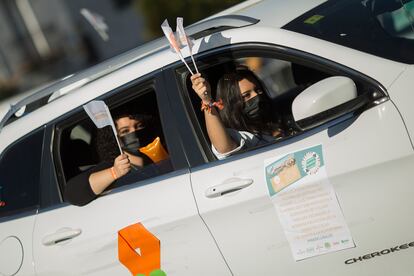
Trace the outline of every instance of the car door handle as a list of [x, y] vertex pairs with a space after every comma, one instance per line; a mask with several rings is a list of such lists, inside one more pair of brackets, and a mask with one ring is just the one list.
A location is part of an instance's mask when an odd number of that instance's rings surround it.
[[253, 179], [230, 178], [229, 178], [222, 183], [208, 188], [205, 193], [205, 196], [209, 198], [213, 198], [225, 195], [226, 194], [240, 190], [249, 186], [253, 183]]
[[66, 241], [74, 238], [82, 233], [81, 229], [62, 228], [54, 233], [46, 236], [42, 239], [42, 244], [46, 246], [54, 245], [64, 241]]

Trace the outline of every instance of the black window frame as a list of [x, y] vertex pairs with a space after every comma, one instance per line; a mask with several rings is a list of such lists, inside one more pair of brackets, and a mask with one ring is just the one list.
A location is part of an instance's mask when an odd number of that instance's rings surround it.
[[[333, 75], [338, 75], [347, 76], [355, 80], [356, 79], [373, 87], [376, 93], [372, 93], [369, 97], [363, 97], [367, 103], [362, 106], [354, 105], [357, 109], [352, 112], [352, 117], [358, 116], [366, 110], [389, 99], [387, 91], [379, 82], [364, 74], [346, 66], [316, 55], [288, 47], [275, 44], [255, 42], [247, 42], [223, 46], [202, 53], [194, 56], [199, 68], [203, 67], [206, 59], [216, 59], [221, 55], [237, 55], [238, 59], [242, 53], [244, 57], [251, 56], [266, 56], [276, 59], [280, 59], [315, 68], [323, 72], [329, 72]], [[199, 122], [186, 87], [183, 87], [183, 79], [179, 79], [188, 69], [180, 62], [178, 62], [166, 67], [165, 73], [167, 78], [176, 83], [175, 101], [173, 103], [173, 108], [176, 114], [180, 112], [181, 132], [185, 133], [189, 136], [196, 137], [196, 141], [190, 141], [185, 144], [187, 153], [198, 154], [198, 158], [194, 157], [189, 162], [192, 169], [201, 165], [213, 162], [223, 162], [234, 157], [244, 156], [244, 153], [258, 150], [260, 152], [270, 146], [275, 147], [284, 146], [302, 139], [323, 129], [329, 128], [344, 121], [354, 121], [349, 115], [350, 112], [346, 112], [339, 118], [326, 121], [322, 125], [313, 127], [297, 134], [274, 142], [241, 152], [223, 160], [217, 160], [212, 151], [208, 138], [204, 135], [204, 131]], [[191, 65], [191, 60], [187, 58], [187, 63]]]

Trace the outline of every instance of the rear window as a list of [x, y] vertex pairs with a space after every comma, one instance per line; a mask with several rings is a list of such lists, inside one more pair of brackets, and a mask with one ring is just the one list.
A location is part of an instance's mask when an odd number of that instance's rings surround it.
[[409, 64], [414, 64], [414, 0], [331, 0], [313, 9], [292, 21], [282, 28], [301, 33], [325, 40], [388, 59]]

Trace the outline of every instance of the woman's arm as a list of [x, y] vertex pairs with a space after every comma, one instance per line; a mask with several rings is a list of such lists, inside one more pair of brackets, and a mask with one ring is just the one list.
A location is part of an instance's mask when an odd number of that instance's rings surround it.
[[[66, 184], [64, 191], [64, 200], [74, 205], [83, 206], [96, 199], [98, 195], [104, 191], [108, 186], [114, 182], [114, 180], [122, 176], [128, 172], [130, 168], [130, 166], [125, 154], [124, 154], [117, 157], [114, 162], [113, 166], [109, 163], [103, 162], [89, 170], [81, 173], [70, 179]], [[112, 176], [111, 168], [114, 168], [116, 177]]]
[[[204, 111], [205, 119], [208, 135], [212, 144], [216, 150], [220, 153], [224, 153], [229, 152], [236, 148], [237, 144], [229, 135], [219, 116], [217, 109], [213, 106], [210, 113], [206, 108]], [[203, 103], [208, 104], [212, 101], [210, 93], [210, 87], [208, 83], [205, 79], [201, 77], [201, 74], [196, 74], [191, 76], [192, 86], [193, 89], [201, 99]]]
[[110, 184], [130, 171], [131, 165], [127, 155], [126, 154], [122, 154], [115, 159], [113, 167], [103, 170], [92, 173], [89, 177], [89, 183], [91, 188], [93, 192], [97, 195], [101, 194]]

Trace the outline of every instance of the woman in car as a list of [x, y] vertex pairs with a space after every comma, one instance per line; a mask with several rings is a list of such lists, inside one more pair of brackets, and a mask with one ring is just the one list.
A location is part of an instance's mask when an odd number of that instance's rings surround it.
[[284, 133], [279, 125], [275, 110], [272, 110], [272, 102], [263, 89], [260, 81], [253, 72], [244, 67], [239, 67], [233, 72], [227, 73], [219, 79], [217, 86], [217, 97], [218, 101], [214, 102], [211, 95], [211, 91], [209, 83], [200, 74], [196, 74], [191, 77], [192, 85], [193, 89], [201, 99], [201, 108], [204, 112], [208, 135], [212, 144], [212, 150], [218, 159], [222, 159], [241, 150], [270, 142], [283, 137]]
[[[158, 171], [140, 170], [145, 166], [153, 163], [153, 160], [139, 150], [151, 143], [157, 135], [156, 132], [151, 123], [152, 117], [148, 115], [139, 115], [119, 114], [114, 120], [120, 142], [124, 153], [120, 154], [118, 148], [115, 143], [112, 131], [108, 128], [99, 130], [96, 139], [96, 146], [101, 163], [91, 169], [79, 174], [68, 181], [64, 193], [65, 200], [75, 205], [83, 206], [98, 197], [102, 193], [116, 183], [122, 181], [131, 170], [137, 170], [142, 175], [134, 180], [150, 177], [152, 173], [155, 175], [160, 173]], [[164, 157], [168, 156], [164, 151]], [[158, 170], [154, 166], [153, 170]]]

